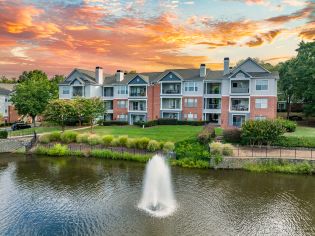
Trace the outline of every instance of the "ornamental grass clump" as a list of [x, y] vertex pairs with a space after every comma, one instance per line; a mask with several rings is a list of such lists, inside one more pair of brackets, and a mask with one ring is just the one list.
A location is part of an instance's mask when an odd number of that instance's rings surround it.
[[222, 149], [222, 154], [225, 156], [233, 156], [233, 146], [230, 144], [223, 144]]
[[213, 142], [209, 145], [210, 149], [210, 153], [214, 155], [221, 154], [222, 154], [223, 148], [223, 147], [222, 143], [218, 142]]
[[106, 147], [110, 146], [112, 141], [113, 141], [114, 137], [111, 135], [104, 135], [102, 138], [103, 143]]
[[150, 140], [148, 144], [147, 149], [148, 151], [152, 152], [156, 151], [160, 149], [160, 145], [159, 142], [158, 142], [155, 140]]
[[128, 136], [126, 135], [122, 135], [124, 136], [119, 136], [118, 139], [119, 143], [121, 147], [126, 147], [128, 139]]
[[128, 147], [126, 148], [136, 148], [137, 146], [137, 144], [136, 139], [134, 139], [128, 138], [126, 146]]
[[69, 155], [69, 151], [70, 152], [67, 146], [65, 145], [59, 144], [55, 144], [53, 148], [51, 148], [47, 151], [47, 155], [52, 156], [62, 156]]
[[110, 146], [115, 147], [120, 147], [120, 143], [118, 138], [115, 138], [111, 141]]
[[64, 143], [69, 143], [76, 142], [76, 138], [78, 134], [77, 132], [71, 131], [66, 131], [62, 133], [60, 137], [61, 141]]
[[101, 140], [100, 136], [96, 135], [89, 135], [88, 139], [88, 143], [91, 145], [95, 145], [102, 144], [102, 138]]
[[50, 143], [51, 139], [50, 141], [50, 134], [42, 134], [44, 135], [40, 135], [39, 138], [39, 142], [45, 144], [46, 144]]
[[163, 151], [166, 152], [170, 152], [174, 150], [175, 146], [173, 142], [165, 142], [163, 146]]
[[84, 133], [85, 134], [78, 134], [76, 138], [76, 142], [79, 143], [88, 143], [88, 141], [89, 135]]
[[149, 138], [144, 137], [142, 138], [136, 139], [136, 145], [138, 149], [147, 149], [148, 144], [150, 140]]
[[50, 141], [52, 142], [56, 141], [60, 141], [61, 133], [57, 131], [50, 133], [49, 137], [50, 135]]

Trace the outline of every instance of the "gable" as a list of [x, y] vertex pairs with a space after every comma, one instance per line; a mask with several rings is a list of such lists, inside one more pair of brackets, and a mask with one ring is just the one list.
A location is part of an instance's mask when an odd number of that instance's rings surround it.
[[74, 79], [69, 83], [72, 85], [81, 85], [84, 83], [81, 81], [77, 78], [76, 78]]
[[164, 82], [167, 81], [181, 81], [181, 79], [176, 75], [172, 72], [170, 72], [168, 73], [159, 80]]
[[249, 75], [243, 71], [242, 70], [238, 70], [238, 71], [233, 74], [232, 74], [230, 78], [240, 79], [249, 78], [250, 78], [250, 75]]
[[136, 77], [131, 80], [128, 84], [147, 84], [147, 82], [142, 78], [138, 75]]
[[68, 83], [71, 84], [76, 80], [81, 77], [82, 77], [81, 72], [80, 74], [77, 70], [73, 70], [70, 74], [65, 80], [64, 83]]
[[265, 69], [254, 61], [253, 60], [249, 58], [250, 59], [248, 59], [240, 65], [237, 68], [246, 72], [269, 72], [269, 71]]

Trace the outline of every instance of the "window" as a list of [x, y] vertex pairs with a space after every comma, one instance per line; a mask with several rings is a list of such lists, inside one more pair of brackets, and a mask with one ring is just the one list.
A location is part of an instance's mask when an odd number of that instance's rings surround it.
[[106, 110], [113, 110], [113, 101], [104, 101], [104, 107], [105, 105]]
[[198, 91], [198, 88], [196, 82], [185, 82], [185, 91], [193, 92], [194, 91]]
[[261, 90], [259, 91], [264, 90], [268, 90], [268, 80], [257, 80], [256, 83], [256, 90]]
[[127, 106], [127, 101], [125, 100], [119, 100], [117, 103], [118, 108], [126, 108]]
[[70, 92], [69, 88], [64, 88], [63, 90], [63, 94], [66, 95], [70, 94]]
[[5, 102], [8, 102], [8, 100], [9, 99], [5, 98]]
[[264, 109], [268, 108], [268, 99], [266, 98], [259, 98], [261, 99], [256, 99], [255, 102], [255, 107], [258, 108], [264, 108]]
[[264, 116], [255, 116], [255, 120], [265, 120], [267, 118]]
[[118, 86], [117, 91], [118, 89], [118, 94], [122, 94], [123, 95], [128, 94], [128, 87], [126, 86]]
[[124, 121], [128, 120], [127, 119], [127, 115], [125, 114], [119, 114], [121, 115], [117, 115], [117, 120]]
[[184, 117], [184, 119], [189, 120], [197, 120], [197, 114], [191, 114], [193, 113], [186, 114], [185, 112]]
[[113, 87], [104, 87], [104, 91], [103, 89], [104, 93], [103, 92], [104, 96], [105, 97], [112, 97], [113, 95]]
[[185, 107], [197, 107], [197, 98], [185, 98], [184, 103], [185, 101]]

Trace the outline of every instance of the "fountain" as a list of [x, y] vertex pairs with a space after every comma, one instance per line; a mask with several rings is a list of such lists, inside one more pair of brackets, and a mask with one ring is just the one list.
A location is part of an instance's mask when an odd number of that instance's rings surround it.
[[175, 211], [176, 207], [176, 201], [173, 195], [173, 191], [171, 181], [170, 171], [169, 167], [162, 156], [156, 154], [148, 163], [146, 167], [144, 178], [144, 186], [143, 190], [142, 197], [138, 206], [139, 208], [156, 217], [165, 217], [171, 215]]

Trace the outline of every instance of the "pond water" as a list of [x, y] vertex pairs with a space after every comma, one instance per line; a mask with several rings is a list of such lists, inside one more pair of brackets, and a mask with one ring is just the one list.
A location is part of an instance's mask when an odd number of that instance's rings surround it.
[[143, 176], [145, 165], [140, 163], [78, 158], [33, 158], [22, 156], [0, 155], [0, 235], [141, 235], [160, 236], [177, 235], [315, 235], [315, 176], [284, 175], [280, 174], [261, 174], [242, 171], [221, 171], [188, 169], [172, 167], [172, 180], [178, 208], [171, 216], [164, 218], [155, 218], [136, 208], [141, 197]]

